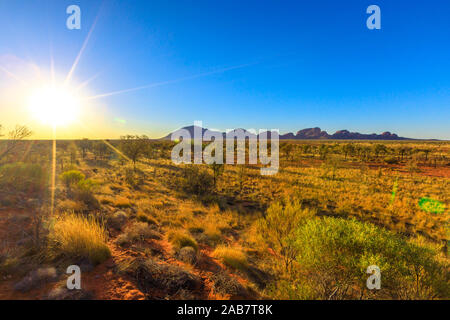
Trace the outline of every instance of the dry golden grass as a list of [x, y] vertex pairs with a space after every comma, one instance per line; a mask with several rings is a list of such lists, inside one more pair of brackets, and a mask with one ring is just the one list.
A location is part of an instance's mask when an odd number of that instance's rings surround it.
[[175, 231], [170, 231], [168, 234], [168, 239], [170, 243], [174, 246], [174, 248], [178, 250], [184, 247], [188, 247], [188, 246], [193, 248], [198, 251], [198, 245], [195, 239], [190, 236], [190, 235], [183, 231], [177, 230], [173, 230]]
[[118, 196], [114, 198], [113, 202], [113, 206], [114, 206], [117, 208], [129, 208], [133, 205], [132, 204], [129, 198], [122, 196]]
[[223, 245], [217, 247], [214, 251], [212, 255], [216, 258], [221, 260], [225, 264], [235, 269], [242, 270], [247, 269], [248, 265], [247, 257], [245, 253], [241, 249]]
[[49, 232], [48, 239], [48, 249], [51, 256], [55, 257], [62, 256], [66, 258], [88, 258], [92, 263], [97, 264], [102, 262], [110, 256], [110, 251], [107, 244], [108, 237], [105, 229], [102, 224], [97, 221], [92, 217], [86, 217], [79, 215], [67, 213], [69, 214], [63, 214], [55, 218]]

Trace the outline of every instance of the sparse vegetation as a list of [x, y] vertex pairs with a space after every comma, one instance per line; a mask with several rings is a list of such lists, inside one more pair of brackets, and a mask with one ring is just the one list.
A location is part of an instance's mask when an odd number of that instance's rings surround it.
[[[6, 214], [0, 225], [9, 232], [0, 235], [0, 273], [3, 278], [13, 276], [12, 287], [40, 268], [42, 260], [50, 267], [79, 262], [83, 270], [108, 267], [114, 277], [127, 273], [140, 297], [182, 299], [225, 298], [324, 299], [444, 299], [449, 297], [448, 246], [448, 142], [380, 142], [284, 141], [279, 174], [261, 177], [258, 165], [217, 166], [209, 165], [174, 165], [170, 160], [171, 142], [144, 139], [133, 167], [115, 149], [125, 154], [125, 144], [139, 141], [100, 141], [58, 141], [54, 215], [50, 216], [51, 196], [51, 143], [20, 141], [13, 152], [9, 152], [0, 165], [0, 204]], [[382, 290], [370, 291], [365, 286], [368, 264], [380, 266], [382, 275]], [[56, 291], [43, 296], [71, 297], [70, 293]], [[210, 282], [205, 286], [198, 274], [209, 274]], [[44, 288], [43, 282], [37, 281], [36, 288]], [[110, 254], [118, 264], [111, 266]], [[163, 289], [169, 283], [170, 291]]]

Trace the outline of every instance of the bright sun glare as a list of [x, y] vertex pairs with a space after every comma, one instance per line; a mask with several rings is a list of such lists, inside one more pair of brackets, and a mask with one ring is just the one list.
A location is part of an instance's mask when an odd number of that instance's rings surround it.
[[30, 96], [29, 105], [30, 110], [34, 117], [46, 125], [59, 126], [65, 126], [77, 120], [80, 112], [80, 100], [73, 91], [63, 87], [47, 86], [49, 87], [44, 87], [37, 90]]

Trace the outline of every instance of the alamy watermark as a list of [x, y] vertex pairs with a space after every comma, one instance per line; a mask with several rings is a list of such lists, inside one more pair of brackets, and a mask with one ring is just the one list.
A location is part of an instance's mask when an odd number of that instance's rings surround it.
[[[260, 164], [269, 167], [262, 167], [260, 171], [262, 175], [272, 175], [277, 173], [279, 168], [279, 129], [265, 130], [260, 129], [258, 134], [254, 129], [245, 130], [241, 129], [226, 130], [226, 133], [205, 129], [204, 130], [201, 121], [195, 121], [193, 129], [193, 138], [190, 131], [186, 129], [181, 129], [171, 134], [171, 140], [179, 142], [172, 150], [171, 156], [172, 160], [175, 164], [191, 164], [193, 159], [193, 164], [202, 164], [203, 162], [207, 164], [224, 164], [224, 142], [226, 151], [225, 164], [246, 164], [246, 146], [248, 142], [248, 164], [258, 164], [258, 159]], [[203, 142], [209, 142], [209, 143], [203, 150]], [[268, 150], [268, 142], [270, 145], [270, 156]], [[192, 155], [192, 145], [193, 147], [193, 158]]]
[[371, 14], [368, 18], [366, 22], [366, 25], [369, 30], [375, 30], [373, 29], [380, 30], [381, 28], [381, 10], [379, 6], [375, 5], [371, 5], [367, 8], [366, 12], [367, 14]]
[[368, 289], [371, 290], [375, 289], [380, 290], [381, 288], [381, 272], [379, 267], [375, 265], [372, 265], [367, 268], [366, 273], [371, 275], [367, 278], [366, 284]]
[[71, 275], [68, 278], [66, 283], [67, 289], [71, 290], [75, 289], [80, 290], [81, 288], [81, 270], [79, 266], [77, 265], [72, 265], [67, 268], [66, 273]]
[[71, 5], [67, 7], [66, 12], [66, 13], [71, 15], [66, 19], [66, 25], [69, 30], [73, 30], [75, 29], [80, 30], [81, 28], [81, 10], [79, 6], [77, 5]]
[[[366, 13], [371, 15], [366, 19], [366, 25], [369, 30], [375, 30], [373, 29], [380, 30], [381, 28], [381, 8], [377, 5], [371, 5], [366, 8]], [[66, 8], [66, 13], [70, 15], [66, 21], [66, 25], [69, 30], [75, 30], [73, 29], [80, 30], [81, 28], [81, 8], [77, 5], [71, 5]]]

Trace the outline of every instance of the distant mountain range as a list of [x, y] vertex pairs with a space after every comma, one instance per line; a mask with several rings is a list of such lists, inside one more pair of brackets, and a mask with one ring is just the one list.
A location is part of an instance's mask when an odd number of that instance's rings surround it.
[[[389, 132], [384, 132], [380, 134], [373, 133], [371, 134], [364, 134], [356, 132], [351, 132], [347, 130], [340, 130], [331, 135], [317, 127], [313, 128], [302, 129], [295, 134], [294, 133], [280, 134], [280, 140], [351, 140], [415, 140], [409, 138], [399, 137], [397, 134]], [[190, 134], [193, 139], [195, 126], [188, 126], [181, 129], [187, 130]], [[161, 140], [170, 140], [173, 133], [177, 133], [180, 129], [160, 139]], [[225, 139], [226, 132], [211, 131], [216, 134], [222, 134]], [[207, 129], [198, 127], [197, 128], [202, 130], [202, 137]], [[243, 129], [242, 128], [249, 136], [257, 136]], [[270, 140], [270, 131], [268, 131], [267, 136]]]

